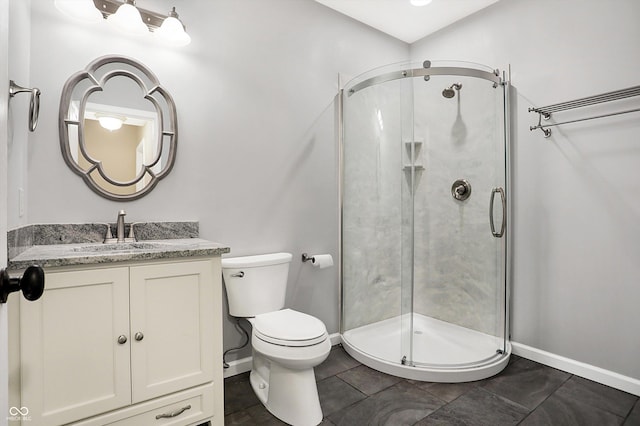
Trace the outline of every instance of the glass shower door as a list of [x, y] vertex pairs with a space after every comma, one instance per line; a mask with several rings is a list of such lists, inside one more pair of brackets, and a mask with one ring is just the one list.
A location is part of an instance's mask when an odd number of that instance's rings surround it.
[[412, 131], [403, 118], [413, 108], [409, 81], [397, 80], [372, 86], [350, 97], [345, 93], [344, 117], [342, 235], [343, 335], [355, 346], [368, 355], [385, 362], [400, 364], [404, 355], [410, 353], [411, 333], [405, 329], [411, 322], [412, 282], [412, 250], [406, 239], [411, 237], [411, 200], [406, 198], [407, 182], [403, 170], [406, 160], [403, 155], [406, 128]]
[[[503, 87], [486, 80], [467, 76], [438, 76], [426, 80], [414, 78], [414, 136], [421, 149], [416, 161], [423, 166], [414, 194], [414, 261], [413, 270], [414, 282], [412, 359], [416, 365], [461, 367], [489, 360], [504, 351], [505, 315], [505, 239], [498, 236], [503, 219], [502, 199], [506, 173], [503, 102]], [[490, 201], [493, 197], [493, 231], [490, 225]]]

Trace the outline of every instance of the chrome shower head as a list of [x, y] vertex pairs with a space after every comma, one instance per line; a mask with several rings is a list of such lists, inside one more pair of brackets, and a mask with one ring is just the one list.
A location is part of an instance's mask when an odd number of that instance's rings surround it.
[[443, 97], [448, 98], [452, 98], [456, 95], [454, 89], [458, 91], [461, 89], [462, 85], [461, 83], [455, 83], [449, 87], [444, 89], [442, 92]]

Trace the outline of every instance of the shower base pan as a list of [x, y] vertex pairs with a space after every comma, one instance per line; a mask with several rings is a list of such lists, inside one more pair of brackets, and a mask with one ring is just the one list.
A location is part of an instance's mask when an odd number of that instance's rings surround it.
[[413, 340], [413, 358], [409, 350], [408, 334], [402, 342], [401, 323], [408, 324], [409, 317], [396, 317], [347, 331], [342, 336], [342, 343], [347, 353], [363, 364], [382, 372], [400, 377], [417, 380], [434, 382], [455, 383], [479, 380], [495, 375], [504, 369], [508, 363], [512, 346], [507, 342], [503, 352], [503, 339], [419, 314], [413, 314], [414, 323]]

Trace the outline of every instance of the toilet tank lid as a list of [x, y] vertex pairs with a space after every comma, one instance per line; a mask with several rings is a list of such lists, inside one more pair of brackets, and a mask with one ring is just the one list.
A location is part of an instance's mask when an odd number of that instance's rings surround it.
[[228, 258], [222, 258], [221, 261], [222, 268], [246, 268], [280, 264], [292, 262], [292, 253], [282, 253], [276, 253]]

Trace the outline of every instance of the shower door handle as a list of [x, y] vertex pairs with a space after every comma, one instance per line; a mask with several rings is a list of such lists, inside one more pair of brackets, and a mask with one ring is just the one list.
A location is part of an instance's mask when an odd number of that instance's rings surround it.
[[[491, 231], [493, 236], [497, 238], [501, 238], [504, 234], [506, 222], [506, 204], [505, 193], [503, 188], [493, 188], [490, 198], [489, 219]], [[501, 198], [502, 212], [502, 221], [500, 231], [496, 233], [494, 222], [494, 200], [496, 193], [499, 193]]]

